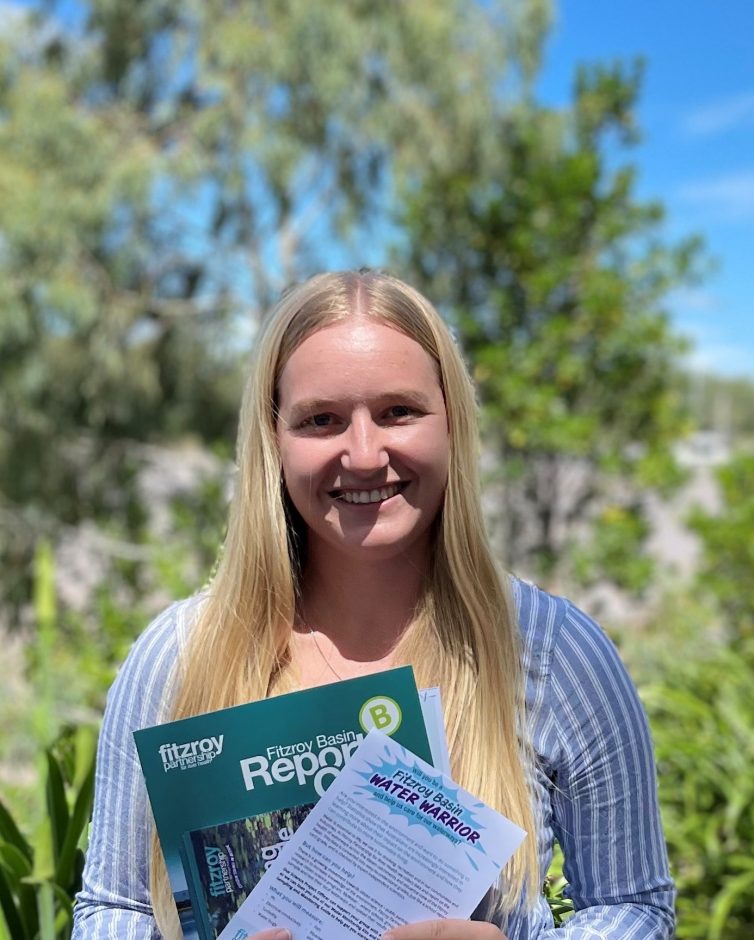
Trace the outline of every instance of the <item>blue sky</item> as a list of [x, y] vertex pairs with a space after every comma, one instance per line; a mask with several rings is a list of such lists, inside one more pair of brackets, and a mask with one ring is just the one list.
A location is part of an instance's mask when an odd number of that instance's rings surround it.
[[696, 232], [703, 236], [717, 267], [700, 286], [676, 292], [669, 304], [677, 329], [694, 339], [695, 349], [689, 358], [692, 367], [731, 376], [742, 375], [754, 379], [754, 0], [558, 0], [556, 22], [548, 42], [539, 88], [542, 100], [561, 105], [568, 101], [574, 67], [578, 62], [642, 56], [647, 61], [639, 114], [644, 140], [626, 157], [639, 166], [639, 195], [659, 199], [667, 206], [667, 234], [672, 238]]

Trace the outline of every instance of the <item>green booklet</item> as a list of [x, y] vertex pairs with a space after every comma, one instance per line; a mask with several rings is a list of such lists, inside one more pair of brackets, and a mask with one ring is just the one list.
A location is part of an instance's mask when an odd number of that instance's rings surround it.
[[[269, 814], [315, 803], [372, 727], [378, 728], [430, 763], [432, 756], [412, 668], [400, 668], [230, 708], [136, 731], [134, 736], [185, 939], [213, 940], [254, 885], [245, 886], [244, 880], [262, 858], [262, 870], [270, 847], [282, 842], [296, 822]], [[270, 830], [264, 839], [245, 838], [243, 831], [257, 831]], [[233, 827], [233, 837], [222, 843], [223, 825]], [[222, 902], [208, 906], [206, 897], [212, 898], [212, 884]], [[237, 850], [243, 841], [248, 858], [243, 862]], [[278, 835], [272, 844], [263, 840]]]
[[213, 940], [218, 936], [261, 878], [274, 862], [283, 847], [316, 804], [308, 803], [295, 807], [281, 809], [188, 832], [183, 835], [184, 868], [187, 878], [192, 908], [201, 935]]

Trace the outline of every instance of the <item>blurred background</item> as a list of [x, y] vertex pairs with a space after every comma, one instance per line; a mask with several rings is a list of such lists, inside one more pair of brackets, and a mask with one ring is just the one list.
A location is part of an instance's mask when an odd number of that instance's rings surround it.
[[340, 0], [1, 0], [0, 5], [0, 819], [0, 938], [67, 937], [91, 788], [91, 756], [106, 690], [134, 638], [163, 606], [207, 583], [222, 538], [240, 389], [257, 327], [285, 286], [324, 268], [382, 266], [422, 288], [452, 324], [478, 386], [482, 415], [486, 513], [496, 553], [506, 567], [572, 599], [599, 618], [627, 660], [648, 709], [657, 751], [664, 819], [679, 895], [680, 937], [701, 940], [750, 938], [754, 916], [754, 318], [751, 306], [754, 211], [754, 10], [748, 0], [594, 4], [579, 0]]

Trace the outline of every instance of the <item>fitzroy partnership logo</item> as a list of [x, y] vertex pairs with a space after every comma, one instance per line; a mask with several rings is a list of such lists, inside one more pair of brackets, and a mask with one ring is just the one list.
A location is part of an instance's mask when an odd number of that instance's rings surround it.
[[184, 743], [165, 743], [160, 746], [159, 753], [165, 772], [176, 769], [182, 770], [208, 764], [222, 752], [224, 734], [214, 736]]

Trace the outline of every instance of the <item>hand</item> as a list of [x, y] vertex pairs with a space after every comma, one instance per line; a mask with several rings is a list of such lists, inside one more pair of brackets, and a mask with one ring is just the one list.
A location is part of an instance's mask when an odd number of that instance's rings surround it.
[[424, 921], [392, 928], [382, 936], [381, 940], [507, 940], [504, 934], [493, 924], [486, 922], [455, 919], [441, 919]]
[[248, 937], [247, 940], [291, 940], [291, 933], [287, 929], [281, 928], [270, 928]]

